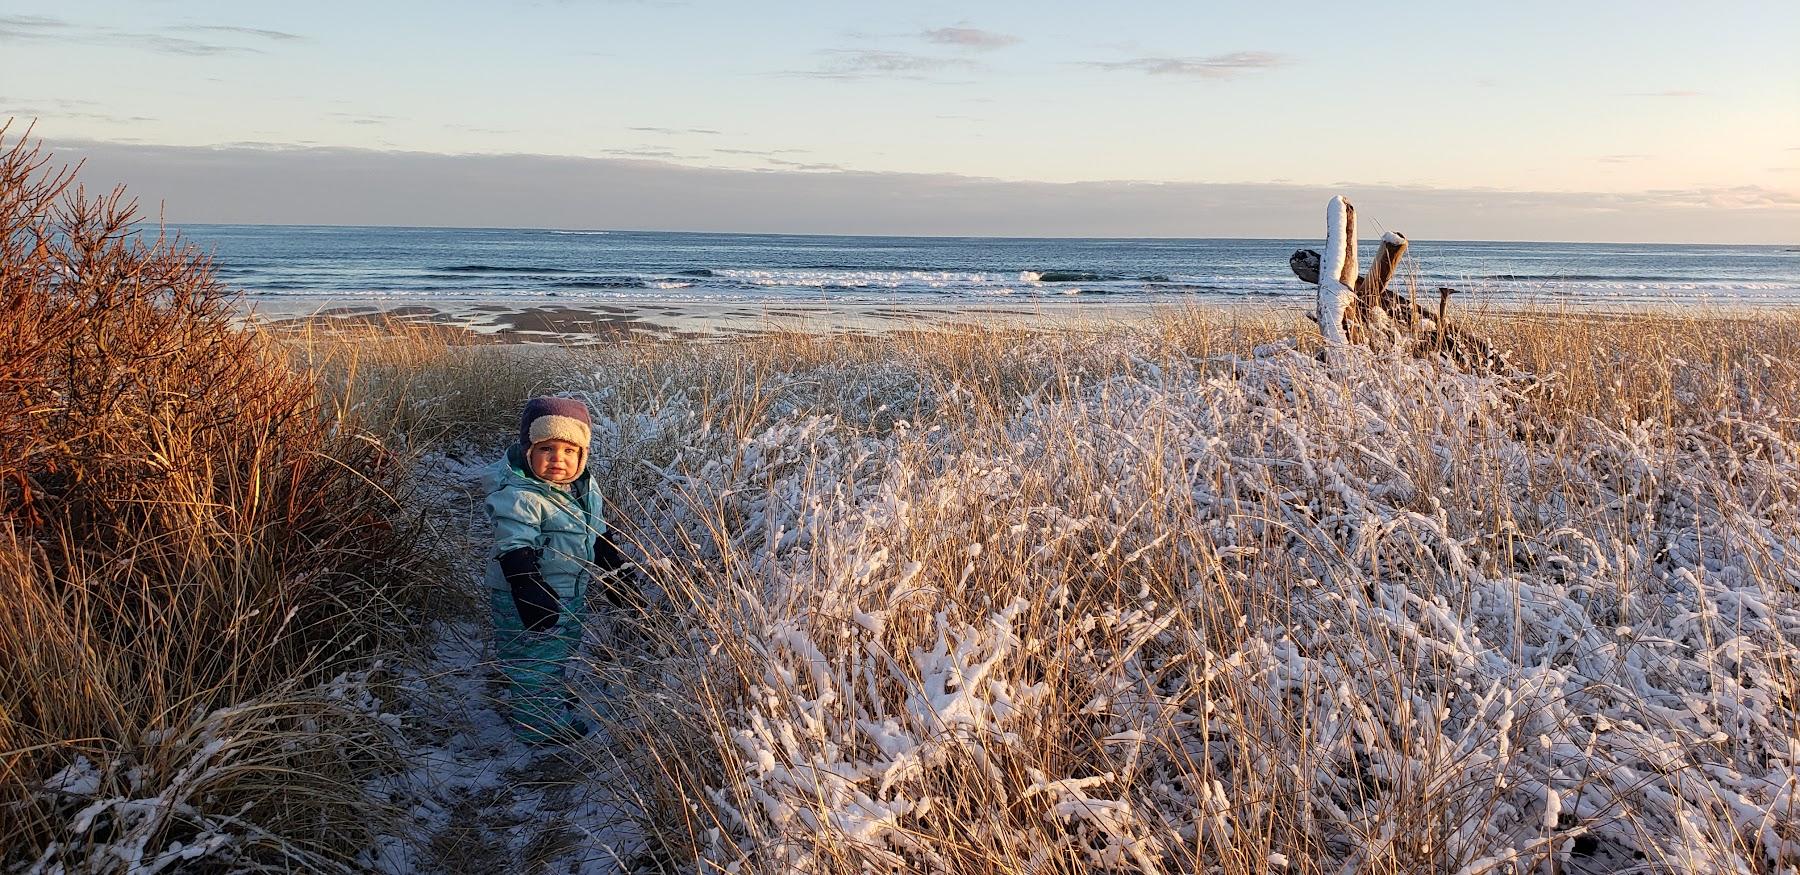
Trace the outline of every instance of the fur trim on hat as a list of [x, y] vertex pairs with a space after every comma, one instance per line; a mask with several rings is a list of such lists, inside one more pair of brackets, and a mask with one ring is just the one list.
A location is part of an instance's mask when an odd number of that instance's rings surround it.
[[[585, 404], [581, 400], [549, 396], [541, 396], [528, 401], [521, 415], [519, 433], [519, 444], [527, 450], [532, 444], [548, 437], [560, 437], [587, 449], [591, 439], [591, 416]], [[575, 426], [538, 426], [539, 421], [551, 417], [567, 420]]]
[[551, 439], [562, 440], [575, 445], [585, 452], [591, 443], [591, 429], [588, 424], [572, 417], [557, 415], [544, 415], [533, 419], [529, 425], [529, 445], [534, 445], [542, 441]]

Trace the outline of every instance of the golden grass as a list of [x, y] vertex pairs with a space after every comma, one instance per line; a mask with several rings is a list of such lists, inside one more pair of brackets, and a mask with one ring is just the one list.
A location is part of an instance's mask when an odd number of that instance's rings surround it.
[[[1327, 379], [1296, 361], [1282, 390], [1239, 355], [1304, 328], [1279, 319], [1176, 310], [1149, 328], [1094, 332], [932, 331], [867, 338], [787, 334], [707, 345], [642, 345], [594, 353], [585, 390], [603, 418], [635, 423], [604, 449], [617, 521], [654, 567], [664, 598], [647, 621], [656, 654], [640, 666], [608, 666], [625, 689], [620, 737], [658, 858], [759, 871], [1265, 871], [1278, 859], [1294, 871], [1398, 871], [1628, 865], [1681, 869], [1738, 862], [1769, 871], [1790, 863], [1792, 804], [1764, 798], [1775, 819], [1740, 827], [1706, 769], [1740, 770], [1763, 753], [1727, 754], [1683, 727], [1651, 721], [1596, 759], [1551, 827], [1523, 831], [1517, 818], [1545, 817], [1507, 785], [1565, 781], [1524, 750], [1543, 739], [1600, 738], [1567, 691], [1532, 693], [1528, 666], [1452, 705], [1442, 685], [1477, 681], [1413, 627], [1385, 614], [1402, 598], [1409, 625], [1440, 609], [1460, 624], [1481, 613], [1482, 650], [1504, 660], [1555, 649], [1532, 604], [1576, 578], [1583, 648], [1625, 626], [1666, 623], [1667, 562], [1641, 518], [1701, 502], [1669, 526], [1734, 538], [1744, 592], [1788, 612], [1796, 603], [1781, 557], [1794, 544], [1793, 481], [1778, 465], [1798, 421], [1800, 316], [1663, 314], [1597, 319], [1554, 313], [1481, 316], [1476, 324], [1539, 380], [1510, 393], [1392, 359], [1361, 359], [1366, 372]], [[935, 724], [917, 704], [932, 660], [955, 659], [958, 642], [1001, 666], [984, 679], [1030, 715], [1007, 723]], [[1793, 736], [1800, 690], [1792, 640], [1741, 616], [1705, 633], [1711, 645], [1739, 633], [1762, 648], [1755, 687], [1772, 685], [1774, 730]], [[854, 771], [885, 760], [869, 721], [895, 720], [924, 744], [928, 761], [889, 791]], [[1361, 498], [1410, 515], [1373, 529], [1329, 482], [1291, 475], [1302, 464], [1398, 493]], [[1211, 404], [1241, 406], [1212, 425], [1236, 457], [1207, 457], [1192, 406], [1180, 411], [1187, 380]], [[1309, 666], [1285, 700], [1267, 689], [1282, 652]], [[1638, 759], [1667, 744], [1683, 750], [1669, 775], [1645, 774]], [[1670, 835], [1656, 808], [1692, 819], [1693, 836]], [[1195, 496], [1239, 492], [1223, 516]], [[1592, 700], [1644, 719], [1634, 704], [1595, 693]], [[1080, 791], [1051, 779], [1110, 776]], [[1380, 402], [1353, 426], [1320, 426]], [[1715, 485], [1681, 478], [1715, 471], [1737, 479]], [[1443, 726], [1419, 709], [1434, 701], [1451, 716]], [[1123, 743], [1112, 735], [1127, 724], [1147, 739]], [[1121, 718], [1118, 695], [1148, 711]], [[1695, 455], [1701, 439], [1720, 440], [1718, 453]]]
[[47, 174], [21, 139], [0, 156], [0, 666], [0, 865], [34, 864], [47, 871], [133, 871], [193, 858], [232, 866], [347, 867], [377, 824], [360, 785], [370, 770], [384, 767], [387, 731], [366, 708], [367, 662], [415, 632], [431, 575], [421, 575], [416, 509], [406, 505], [406, 460], [371, 434], [354, 412], [325, 404], [317, 374], [292, 364], [282, 346], [239, 325], [232, 299], [197, 251], [154, 233], [139, 235], [133, 205], [118, 191], [96, 199], [70, 187], [72, 174]]

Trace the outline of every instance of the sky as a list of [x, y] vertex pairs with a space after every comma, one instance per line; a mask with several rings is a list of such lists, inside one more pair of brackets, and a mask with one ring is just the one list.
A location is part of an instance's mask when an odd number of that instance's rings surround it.
[[805, 232], [1111, 236], [1316, 236], [1329, 195], [1348, 194], [1364, 215], [1416, 238], [1800, 243], [1800, 3], [1549, 3], [1222, 4], [1193, 2], [717, 3], [641, 0], [221, 2], [0, 1], [0, 117], [16, 117], [61, 160], [86, 160], [81, 178], [93, 188], [121, 182], [172, 221], [439, 225]]

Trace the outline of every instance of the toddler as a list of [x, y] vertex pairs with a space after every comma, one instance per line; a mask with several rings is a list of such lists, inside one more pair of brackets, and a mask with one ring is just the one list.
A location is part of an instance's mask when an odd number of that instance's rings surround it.
[[580, 644], [587, 586], [593, 575], [610, 573], [623, 566], [623, 557], [605, 534], [600, 497], [587, 468], [592, 424], [586, 404], [570, 398], [540, 397], [529, 400], [521, 416], [518, 441], [487, 471], [485, 508], [495, 531], [485, 576], [494, 626], [497, 656], [510, 693], [510, 712], [516, 735], [531, 744], [560, 743], [581, 739], [592, 730], [574, 710], [575, 699], [566, 681], [566, 665]]

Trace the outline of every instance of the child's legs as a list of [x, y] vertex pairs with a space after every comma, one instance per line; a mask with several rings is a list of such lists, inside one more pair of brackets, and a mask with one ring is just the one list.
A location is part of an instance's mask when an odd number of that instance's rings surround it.
[[578, 648], [581, 633], [577, 618], [565, 608], [554, 629], [544, 632], [525, 631], [510, 592], [489, 589], [490, 605], [495, 631], [496, 656], [509, 688], [512, 719], [519, 728], [534, 733], [547, 733], [565, 722], [565, 698], [567, 694], [566, 663]]

